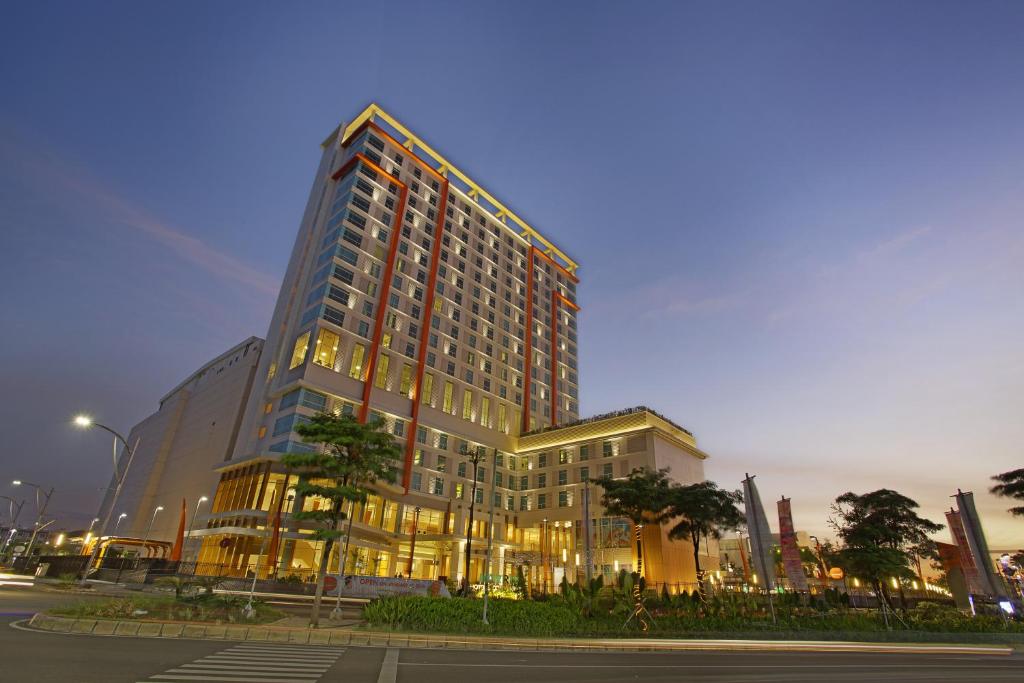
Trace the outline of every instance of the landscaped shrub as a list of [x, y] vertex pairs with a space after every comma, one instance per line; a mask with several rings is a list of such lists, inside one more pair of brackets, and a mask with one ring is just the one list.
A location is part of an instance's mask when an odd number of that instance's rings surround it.
[[364, 609], [364, 617], [371, 628], [417, 632], [553, 637], [737, 637], [878, 640], [906, 641], [923, 640], [951, 641], [972, 634], [971, 642], [1024, 642], [1024, 623], [1006, 622], [997, 617], [969, 617], [950, 607], [923, 604], [900, 619], [890, 614], [889, 621], [894, 630], [888, 630], [880, 611], [870, 610], [830, 609], [784, 601], [775, 606], [776, 620], [772, 620], [770, 611], [752, 595], [715, 595], [705, 602], [684, 596], [659, 601], [651, 608], [652, 620], [649, 631], [641, 633], [635, 619], [627, 622], [632, 603], [621, 591], [597, 584], [587, 589], [571, 586], [542, 600], [492, 599], [488, 610], [489, 626], [482, 624], [482, 600], [459, 598], [443, 599], [418, 596], [392, 596], [372, 601]]

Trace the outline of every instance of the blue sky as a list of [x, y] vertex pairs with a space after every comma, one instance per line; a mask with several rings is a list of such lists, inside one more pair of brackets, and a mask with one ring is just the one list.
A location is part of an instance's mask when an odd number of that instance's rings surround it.
[[984, 495], [990, 475], [1024, 465], [1024, 268], [1023, 6], [1018, 3], [593, 3], [303, 3], [286, 7], [263, 3], [36, 3], [9, 5], [0, 32], [0, 280], [3, 289], [0, 387], [5, 438], [1, 475], [55, 484], [54, 508], [66, 515], [92, 507], [105, 483], [106, 444], [65, 427], [66, 418], [82, 408], [126, 428], [156, 408], [157, 398], [206, 360], [250, 334], [263, 335], [317, 161], [319, 141], [340, 121], [376, 100], [581, 262], [581, 409], [588, 415], [642, 402], [691, 428], [709, 454], [707, 475], [735, 487], [745, 472], [757, 473], [763, 499], [792, 496], [797, 527], [826, 533], [827, 503], [841, 492], [890, 487], [913, 496], [937, 522], [957, 487], [976, 491], [993, 547], [1021, 547], [1021, 526], [1002, 511], [1010, 504]]

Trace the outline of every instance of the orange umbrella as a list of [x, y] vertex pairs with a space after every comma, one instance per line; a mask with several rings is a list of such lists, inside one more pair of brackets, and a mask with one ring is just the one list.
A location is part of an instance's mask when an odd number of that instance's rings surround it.
[[186, 521], [186, 502], [183, 497], [182, 502], [180, 520], [175, 542], [172, 548], [170, 558], [171, 561], [180, 561], [183, 547]]

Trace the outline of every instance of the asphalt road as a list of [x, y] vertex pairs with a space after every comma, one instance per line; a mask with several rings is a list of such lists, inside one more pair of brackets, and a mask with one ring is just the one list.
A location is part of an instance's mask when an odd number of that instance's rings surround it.
[[628, 681], [661, 682], [720, 682], [859, 681], [960, 681], [1024, 681], [1024, 655], [993, 656], [856, 654], [694, 652], [663, 654], [528, 653], [508, 651], [461, 651], [437, 649], [330, 648], [264, 644], [89, 636], [23, 631], [10, 625], [38, 611], [67, 600], [62, 595], [25, 588], [0, 587], [0, 678], [1, 682], [62, 683], [190, 683], [196, 681], [242, 683], [313, 683], [332, 681], [348, 683], [424, 683], [434, 681], [449, 683], [579, 683]]

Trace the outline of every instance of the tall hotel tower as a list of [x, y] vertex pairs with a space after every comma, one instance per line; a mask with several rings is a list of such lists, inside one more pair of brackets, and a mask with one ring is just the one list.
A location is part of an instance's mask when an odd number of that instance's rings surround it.
[[[296, 476], [279, 463], [280, 454], [311, 449], [293, 430], [320, 410], [383, 421], [404, 450], [396, 485], [380, 485], [365, 505], [355, 506], [346, 573], [459, 578], [466, 570], [461, 559], [467, 534], [486, 540], [488, 512], [494, 505], [494, 558], [490, 573], [510, 575], [521, 567], [534, 583], [551, 584], [580, 570], [582, 494], [589, 478], [607, 473], [625, 474], [634, 466], [670, 466], [677, 480], [701, 480], [703, 455], [687, 431], [645, 408], [579, 421], [577, 347], [577, 264], [544, 236], [380, 108], [371, 104], [351, 122], [340, 126], [323, 142], [321, 159], [272, 318], [235, 452], [223, 465], [206, 527], [192, 533], [202, 539], [199, 561], [226, 573], [305, 577], [319, 563], [319, 545], [308, 537], [311, 530], [289, 516], [293, 511], [316, 508], [323, 501], [295, 497]], [[591, 509], [596, 571], [613, 571], [633, 564], [625, 521], [601, 517], [596, 491]], [[472, 468], [464, 454], [482, 448], [488, 456], [479, 468], [476, 500], [471, 502]], [[475, 581], [484, 573], [484, 543], [475, 543], [468, 576]], [[477, 505], [472, 529], [468, 529], [469, 505]], [[650, 552], [670, 552], [667, 541]], [[337, 572], [339, 558], [333, 557], [329, 569]]]

